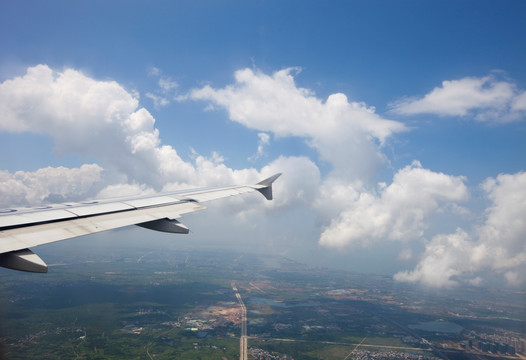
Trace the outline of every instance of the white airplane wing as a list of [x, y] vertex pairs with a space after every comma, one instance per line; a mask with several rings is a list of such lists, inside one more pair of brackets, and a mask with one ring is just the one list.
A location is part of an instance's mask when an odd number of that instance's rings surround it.
[[28, 248], [44, 244], [135, 224], [142, 227], [154, 230], [173, 233], [188, 233], [189, 229], [175, 219], [184, 214], [204, 209], [203, 202], [256, 191], [264, 195], [268, 200], [272, 200], [272, 183], [282, 174], [277, 174], [254, 185], [244, 185], [166, 192], [153, 195], [70, 203], [32, 208], [0, 210], [0, 266], [28, 272], [48, 272], [47, 264]]

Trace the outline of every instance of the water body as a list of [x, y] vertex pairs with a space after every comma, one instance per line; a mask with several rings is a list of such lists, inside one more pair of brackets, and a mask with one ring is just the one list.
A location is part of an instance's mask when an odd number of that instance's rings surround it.
[[259, 305], [266, 305], [285, 308], [288, 306], [286, 304], [282, 302], [278, 302], [271, 299], [263, 298], [250, 298], [248, 302], [252, 304]]
[[428, 322], [420, 324], [414, 325], [409, 325], [409, 328], [413, 329], [426, 331], [430, 332], [449, 333], [458, 333], [462, 331], [463, 327], [457, 324], [449, 322], [443, 321], [431, 321], [433, 322]]
[[288, 303], [272, 300], [272, 299], [256, 297], [248, 300], [249, 303], [256, 305], [265, 305], [283, 308], [300, 307], [307, 307], [318, 306], [321, 304], [315, 303], [304, 303], [286, 302]]

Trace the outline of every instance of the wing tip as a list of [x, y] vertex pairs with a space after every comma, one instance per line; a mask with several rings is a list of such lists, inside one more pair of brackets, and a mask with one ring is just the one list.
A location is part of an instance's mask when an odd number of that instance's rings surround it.
[[256, 185], [259, 185], [267, 187], [267, 186], [271, 186], [274, 181], [282, 175], [282, 173], [277, 173], [272, 176], [265, 179], [257, 183]]
[[255, 185], [256, 190], [262, 194], [268, 200], [272, 200], [273, 198], [272, 185], [274, 181], [282, 175], [282, 173], [278, 173], [274, 175], [259, 182]]

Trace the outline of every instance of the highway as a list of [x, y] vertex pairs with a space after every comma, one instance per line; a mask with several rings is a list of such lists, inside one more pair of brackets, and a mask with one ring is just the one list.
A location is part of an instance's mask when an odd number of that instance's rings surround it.
[[240, 342], [240, 360], [247, 360], [248, 354], [248, 348], [247, 325], [247, 311], [241, 296], [238, 291], [236, 286], [234, 282], [232, 282], [232, 288], [235, 292], [236, 297], [241, 307], [242, 311], [241, 327]]

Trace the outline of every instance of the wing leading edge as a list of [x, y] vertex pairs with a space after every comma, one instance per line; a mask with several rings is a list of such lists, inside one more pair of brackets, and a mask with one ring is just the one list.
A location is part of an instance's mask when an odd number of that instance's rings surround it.
[[47, 264], [28, 248], [40, 245], [130, 225], [137, 225], [148, 229], [172, 233], [188, 233], [189, 229], [176, 219], [187, 213], [206, 209], [200, 203], [255, 191], [260, 192], [268, 200], [272, 200], [272, 183], [282, 174], [277, 174], [254, 185], [239, 185], [168, 192], [152, 195], [54, 205], [36, 208], [0, 210], [0, 266], [28, 272], [48, 272]]

